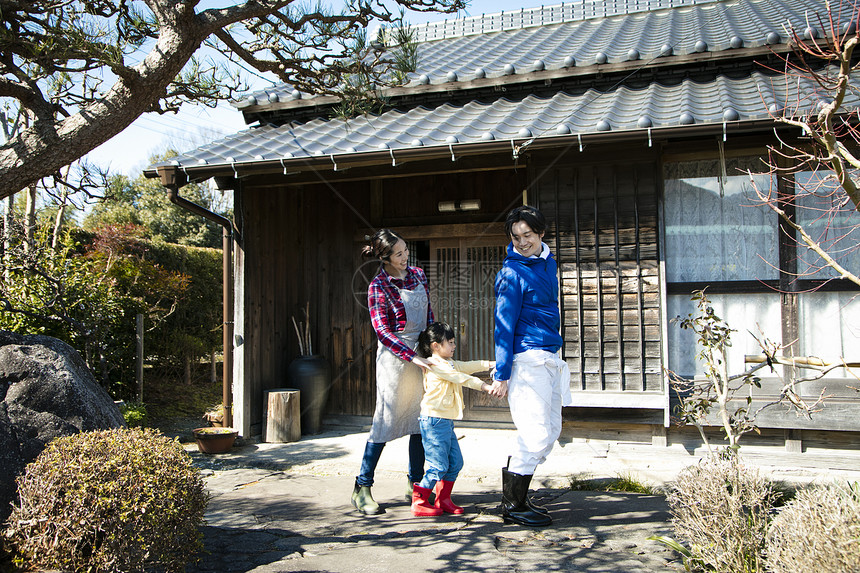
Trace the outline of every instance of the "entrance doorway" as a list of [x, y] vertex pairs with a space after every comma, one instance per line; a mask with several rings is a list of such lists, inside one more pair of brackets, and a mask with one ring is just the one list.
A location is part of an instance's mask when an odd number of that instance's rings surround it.
[[[431, 285], [431, 300], [436, 320], [446, 322], [455, 330], [457, 338], [457, 350], [455, 358], [459, 360], [494, 360], [494, 279], [503, 263], [507, 241], [504, 236], [495, 236], [439, 238], [429, 240], [429, 260], [423, 265]], [[499, 400], [481, 392], [466, 390], [464, 394], [465, 411], [463, 419], [478, 421], [510, 421], [507, 399]], [[480, 375], [484, 379], [489, 380], [489, 375]]]

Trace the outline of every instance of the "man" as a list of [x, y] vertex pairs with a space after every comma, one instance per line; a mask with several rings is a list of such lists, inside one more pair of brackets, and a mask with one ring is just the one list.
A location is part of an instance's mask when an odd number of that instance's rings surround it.
[[517, 429], [517, 449], [509, 458], [502, 475], [503, 488], [502, 499], [504, 521], [529, 526], [547, 526], [553, 521], [545, 508], [532, 504], [527, 494], [536, 467], [545, 460], [561, 432], [561, 407], [571, 404], [569, 367], [558, 355], [563, 342], [560, 333], [557, 268], [556, 262], [548, 247], [542, 240], [546, 230], [546, 222], [542, 213], [533, 207], [522, 206], [511, 210], [506, 221], [506, 233], [511, 240], [503, 266], [497, 275], [495, 283], [496, 308], [494, 328], [496, 368], [490, 394], [500, 398], [508, 395], [511, 414]]

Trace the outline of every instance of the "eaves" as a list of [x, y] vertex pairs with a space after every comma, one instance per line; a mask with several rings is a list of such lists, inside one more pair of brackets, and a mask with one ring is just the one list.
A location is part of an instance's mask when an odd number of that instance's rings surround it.
[[[339, 181], [403, 176], [397, 170], [423, 162], [443, 159], [455, 165], [458, 160], [477, 157], [497, 157], [509, 162], [511, 167], [524, 160], [527, 153], [547, 149], [574, 150], [593, 145], [637, 141], [643, 145], [659, 146], [662, 142], [677, 138], [702, 138], [722, 135], [732, 137], [744, 134], [766, 132], [778, 127], [772, 119], [751, 121], [734, 122], [729, 126], [711, 124], [576, 135], [553, 136], [530, 140], [491, 141], [450, 146], [398, 150], [395, 155], [391, 150], [339, 155], [336, 160], [331, 157], [308, 157], [290, 162], [288, 166], [281, 160], [246, 161], [239, 164], [204, 166], [181, 166], [162, 164], [147, 168], [143, 173], [150, 178], [158, 177], [165, 187], [183, 186], [189, 183], [214, 178], [221, 189], [235, 188], [240, 180], [261, 176], [277, 176], [282, 185], [287, 185], [322, 181], [335, 175]], [[354, 168], [375, 168], [370, 175], [351, 177], [345, 173]]]

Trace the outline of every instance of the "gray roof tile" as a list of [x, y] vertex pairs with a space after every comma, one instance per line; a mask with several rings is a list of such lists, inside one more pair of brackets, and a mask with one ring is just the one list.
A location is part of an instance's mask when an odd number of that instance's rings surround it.
[[[787, 42], [786, 24], [801, 30], [807, 28], [807, 13], [824, 9], [822, 0], [700, 0], [692, 5], [690, 0], [665, 0], [646, 3], [640, 0], [620, 0], [611, 4], [631, 12], [642, 7], [654, 7], [653, 11], [581, 19], [542, 26], [538, 25], [477, 35], [464, 35], [419, 43], [419, 70], [409, 75], [409, 86], [422, 86], [421, 79], [425, 75], [431, 84], [449, 83], [448, 73], [456, 73], [458, 83], [483, 77], [475, 72], [480, 69], [487, 78], [499, 78], [506, 75], [505, 66], [513, 65], [517, 74], [532, 73], [534, 61], [541, 60], [548, 71], [565, 69], [565, 59], [573, 56], [577, 68], [595, 65], [599, 54], [605, 54], [607, 63], [612, 64], [628, 61], [630, 52], [636, 50], [643, 64], [663, 56], [664, 47], [671, 46], [674, 57], [697, 53], [706, 45], [709, 53], [737, 49], [738, 41], [746, 48], [762, 47], [769, 43], [768, 35], [777, 34], [780, 42]], [[260, 105], [268, 105], [270, 95], [276, 94], [281, 102], [291, 102], [293, 87], [283, 84], [251, 94]], [[534, 10], [529, 22], [541, 22], [541, 16], [558, 11], [558, 5]], [[851, 8], [850, 3], [834, 3], [834, 8], [844, 10], [848, 22]], [[301, 101], [312, 105], [313, 96], [305, 94]], [[250, 106], [244, 99], [235, 105], [245, 110]], [[476, 18], [491, 23], [497, 15]]]
[[[595, 133], [668, 128], [684, 125], [718, 125], [726, 121], [768, 119], [767, 108], [780, 109], [788, 102], [802, 101], [809, 110], [818, 102], [817, 86], [808, 81], [786, 85], [781, 76], [747, 68], [739, 72], [683, 77], [656, 73], [657, 78], [629, 76], [610, 87], [584, 82], [585, 88], [543, 95], [521, 95], [525, 88], [508, 92], [505, 97], [442, 102], [408, 107], [404, 105], [378, 115], [357, 117], [347, 121], [322, 117], [280, 125], [267, 124], [253, 127], [168, 161], [186, 168], [264, 161], [280, 162], [286, 168], [289, 163], [328, 156], [333, 161], [386, 150], [391, 154], [417, 148], [444, 148], [497, 141], [586, 136]], [[449, 71], [457, 74], [458, 81], [472, 80], [480, 69], [489, 78], [503, 76], [506, 66], [513, 66], [519, 75], [533, 70], [536, 59], [548, 70], [561, 69], [572, 56], [578, 69], [593, 66], [598, 53], [604, 52], [609, 63], [626, 62], [632, 50], [638, 51], [643, 66], [670, 47], [677, 57], [704, 49], [715, 51], [747, 49], [786, 39], [783, 25], [789, 22], [802, 30], [806, 25], [806, 11], [821, 10], [821, 0], [627, 0], [627, 5], [657, 7], [655, 11], [605, 17], [592, 17], [537, 27], [521, 27], [571, 11], [571, 5], [472, 20], [469, 34], [421, 43], [421, 68], [410, 78], [417, 87], [419, 75], [426, 74], [431, 83], [446, 82]], [[270, 94], [295, 105], [290, 87], [284, 86], [256, 94], [259, 102], [270, 102]], [[475, 32], [478, 25], [499, 28], [502, 22], [513, 29], [482, 34]], [[595, 12], [601, 8], [596, 0], [575, 3]], [[857, 95], [852, 93], [845, 105], [850, 109], [860, 105]], [[314, 105], [309, 95], [301, 100], [301, 105]], [[605, 6], [625, 6], [625, 0], [618, 0]]]
[[[782, 76], [769, 76], [760, 70], [743, 77], [717, 76], [710, 81], [695, 81], [688, 78], [672, 84], [654, 82], [635, 88], [625, 85], [603, 93], [592, 88], [576, 95], [560, 91], [549, 97], [530, 95], [517, 99], [504, 97], [488, 102], [475, 100], [459, 105], [446, 102], [434, 108], [425, 106], [387, 111], [377, 116], [364, 116], [348, 120], [318, 118], [308, 122], [282, 126], [264, 125], [246, 130], [173, 159], [171, 163], [187, 167], [260, 161], [258, 157], [286, 163], [320, 156], [341, 158], [346, 154], [360, 154], [388, 149], [396, 156], [398, 151], [414, 148], [416, 138], [425, 147], [448, 147], [455, 138], [458, 145], [486, 142], [489, 133], [496, 140], [513, 140], [520, 143], [527, 138], [547, 138], [569, 133], [572, 137], [610, 130], [614, 132], [651, 128], [656, 129], [674, 127], [691, 122], [695, 124], [723, 124], [725, 114], [736, 114], [739, 120], [768, 119], [767, 106], [800, 100], [812, 109], [819, 100], [816, 85], [808, 81], [799, 84], [782, 82]], [[851, 94], [846, 102], [848, 108], [857, 108], [860, 102], [857, 95]]]

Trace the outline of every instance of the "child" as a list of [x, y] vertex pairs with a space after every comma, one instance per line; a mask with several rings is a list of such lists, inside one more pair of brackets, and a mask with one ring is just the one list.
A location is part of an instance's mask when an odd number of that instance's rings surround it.
[[[426, 461], [429, 467], [420, 483], [413, 484], [412, 513], [416, 516], [437, 516], [443, 513], [462, 514], [463, 508], [454, 504], [450, 498], [454, 482], [463, 466], [463, 458], [454, 432], [453, 419], [462, 419], [463, 411], [462, 385], [478, 390], [488, 391], [492, 386], [469, 374], [474, 372], [488, 370], [494, 367], [494, 361], [452, 361], [456, 346], [454, 332], [448, 324], [435, 322], [420, 333], [416, 350], [419, 356], [426, 358], [433, 356], [445, 362], [441, 365], [434, 363], [423, 373], [424, 394], [421, 404], [419, 422]], [[435, 486], [435, 504], [428, 500]]]

